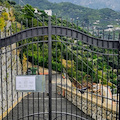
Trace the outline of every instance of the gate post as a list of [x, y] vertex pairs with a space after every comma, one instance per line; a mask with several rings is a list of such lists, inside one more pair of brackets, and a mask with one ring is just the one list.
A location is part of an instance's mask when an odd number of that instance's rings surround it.
[[49, 15], [48, 29], [48, 65], [49, 73], [49, 77], [48, 81], [49, 79], [48, 85], [49, 83], [48, 87], [49, 85], [49, 120], [52, 120], [52, 40], [51, 36], [52, 34], [51, 30], [52, 30], [51, 22], [51, 18]]

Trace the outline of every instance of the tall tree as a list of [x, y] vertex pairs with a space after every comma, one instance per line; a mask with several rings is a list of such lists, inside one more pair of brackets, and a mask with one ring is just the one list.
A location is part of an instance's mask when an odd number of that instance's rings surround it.
[[30, 18], [34, 17], [34, 11], [35, 11], [33, 7], [32, 6], [27, 4], [26, 6], [25, 4], [23, 11], [24, 13], [24, 17], [27, 19], [32, 19]]

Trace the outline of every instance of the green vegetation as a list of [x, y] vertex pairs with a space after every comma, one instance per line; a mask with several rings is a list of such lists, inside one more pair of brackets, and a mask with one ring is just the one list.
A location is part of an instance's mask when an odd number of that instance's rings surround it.
[[[102, 52], [106, 54], [109, 53], [117, 53], [117, 51], [113, 50], [105, 50], [88, 45], [84, 44], [80, 41], [78, 41], [78, 47], [76, 46], [74, 39], [65, 37], [57, 36], [52, 36], [52, 40], [56, 40], [59, 42], [53, 42], [52, 47], [52, 68], [53, 70], [57, 70], [59, 72], [63, 72], [63, 67], [69, 76], [74, 78], [78, 80], [81, 84], [82, 80], [84, 81], [92, 81], [98, 83], [99, 81], [103, 81], [101, 82], [106, 85], [108, 81], [109, 85], [109, 86], [113, 87], [117, 84], [116, 79], [117, 81], [117, 74], [115, 70], [117, 69], [117, 63], [114, 61], [117, 61], [117, 56], [114, 56], [100, 55], [96, 53], [89, 52], [85, 49], [92, 50], [98, 52]], [[23, 41], [18, 43], [19, 47], [20, 45], [29, 43], [29, 45], [26, 45], [20, 49], [20, 54], [21, 61], [22, 63], [23, 58], [28, 58], [27, 60], [35, 65], [43, 66], [44, 64], [44, 67], [48, 68], [48, 43], [46, 42], [42, 43], [38, 42], [42, 40], [46, 41], [48, 40], [48, 36], [43, 36], [45, 37], [37, 37], [29, 39]], [[34, 11], [33, 7], [27, 4], [27, 5], [22, 8], [19, 5], [15, 6], [14, 12], [15, 18], [17, 22], [17, 27], [18, 25], [17, 31], [21, 31], [20, 30], [21, 28], [24, 29], [27, 27], [26, 22], [28, 19], [28, 27], [32, 27], [32, 20], [34, 28], [36, 25], [42, 26], [43, 24], [41, 21], [44, 15], [44, 24], [45, 25], [48, 25], [48, 17], [43, 10], [38, 10], [43, 14], [39, 15], [35, 14], [37, 15], [39, 22], [30, 11]], [[58, 25], [61, 25], [65, 26], [72, 27], [77, 28], [76, 24], [72, 24], [64, 19], [61, 23], [61, 19], [54, 16], [52, 16], [52, 24], [54, 24], [57, 22]], [[13, 21], [12, 26], [13, 32], [15, 32], [16, 30], [16, 23], [14, 22]], [[90, 35], [92, 35], [80, 27], [77, 29]], [[20, 24], [21, 20], [23, 22], [22, 27]], [[115, 84], [115, 85], [112, 86], [111, 82]], [[32, 42], [36, 42], [36, 43], [33, 44]], [[4, 14], [4, 19], [6, 18]], [[75, 44], [75, 45], [72, 45], [72, 43]], [[64, 42], [68, 41], [67, 42], [67, 43]]]
[[2, 32], [4, 28], [6, 23], [4, 22], [7, 21], [9, 16], [8, 13], [3, 11], [0, 16], [0, 29]]
[[[51, 9], [53, 12], [53, 14], [59, 17], [63, 17], [64, 19], [68, 19], [73, 18], [75, 21], [78, 17], [78, 19], [81, 23], [84, 22], [86, 23], [84, 24], [93, 24], [96, 20], [100, 20], [99, 26], [104, 26], [104, 27], [109, 24], [112, 24], [117, 25], [117, 23], [120, 24], [120, 22], [118, 21], [116, 21], [116, 19], [120, 19], [120, 13], [108, 8], [97, 10], [85, 7], [84, 7], [70, 3], [66, 2], [58, 3], [52, 3], [47, 0], [24, 0], [24, 2], [38, 8], [42, 10], [49, 9]], [[13, 0], [16, 1], [18, 4], [18, 0]], [[23, 5], [22, 2], [21, 5]]]
[[80, 5], [95, 9], [108, 8], [110, 8], [114, 10], [120, 11], [119, 4], [118, 5], [118, 0], [113, 0], [115, 1], [111, 0], [108, 1], [104, 0], [93, 0], [95, 1], [91, 0], [49, 0], [47, 1], [54, 2], [58, 2], [56, 3], [65, 2], [70, 2], [77, 5]]
[[0, 31], [4, 31], [3, 30], [7, 22], [10, 18], [11, 17], [12, 17], [12, 15], [10, 16], [8, 12], [7, 12], [5, 8], [10, 9], [10, 4], [6, 1], [0, 0], [0, 6], [4, 7], [3, 8], [3, 9], [0, 14]]
[[4, 18], [0, 17], [0, 29], [2, 32], [5, 25], [5, 23]]
[[[115, 67], [117, 64], [118, 63], [110, 64], [113, 63], [113, 59], [117, 59], [116, 57], [110, 56], [109, 57], [96, 54], [96, 53], [87, 52], [87, 51], [82, 49], [82, 45], [85, 49], [94, 49], [94, 51], [99, 51], [107, 54], [108, 52], [112, 54], [112, 53], [116, 53], [116, 51], [106, 50], [99, 49], [94, 47], [83, 44], [79, 40], [78, 45], [79, 45], [78, 49], [77, 47], [76, 45], [71, 46], [71, 43], [75, 43], [73, 42], [75, 41], [70, 38], [62, 37], [63, 42], [64, 41], [68, 41], [69, 39], [69, 43], [65, 43], [57, 42], [58, 43], [53, 42], [52, 47], [52, 68], [53, 70], [57, 70], [59, 73], [64, 68], [67, 72], [70, 77], [75, 77], [73, 78], [77, 79], [80, 83], [82, 79], [85, 81], [87, 80], [92, 81], [97, 83], [101, 80], [103, 84], [107, 84], [107, 80], [109, 84], [112, 88], [111, 82], [115, 84], [116, 84], [116, 82], [117, 76], [115, 72], [112, 72], [112, 70], [117, 69], [112, 67], [114, 66]], [[32, 63], [33, 61], [34, 63], [34, 65], [38, 65], [43, 66], [44, 64], [44, 67], [48, 68], [48, 45], [47, 43], [31, 44], [31, 41], [37, 42], [38, 41], [44, 40], [48, 40], [48, 36], [43, 36], [45, 37], [39, 37], [32, 39], [24, 40], [23, 44], [30, 43], [30, 45], [28, 45], [28, 49], [27, 51], [26, 46], [24, 47], [22, 52], [26, 55], [24, 56], [28, 56], [28, 61]], [[33, 14], [28, 12], [34, 10], [30, 5], [27, 5], [19, 11], [20, 7], [18, 5], [15, 10], [16, 20], [17, 18], [19, 23], [21, 19], [23, 21], [24, 28], [23, 26], [24, 29], [26, 25], [26, 19], [28, 19], [29, 23], [29, 27], [31, 27], [31, 20], [33, 16]], [[56, 17], [54, 16], [52, 16], [52, 24], [54, 24], [57, 22], [58, 25], [61, 25], [61, 19], [56, 19]], [[48, 23], [48, 16], [42, 10], [43, 14], [38, 18], [42, 20], [42, 16], [44, 15], [45, 16], [44, 20], [46, 26]], [[70, 23], [64, 20], [63, 21], [63, 26], [65, 26], [68, 24], [69, 27], [72, 27], [77, 28], [77, 27], [74, 23], [73, 25]], [[60, 36], [52, 36], [53, 41], [54, 40], [56, 39], [60, 42], [61, 38]], [[37, 26], [37, 22], [36, 18], [33, 18], [33, 26]], [[90, 33], [87, 33], [88, 32], [81, 29], [83, 28], [79, 27], [78, 26], [78, 30], [82, 31], [88, 34], [91, 35]], [[22, 54], [21, 52], [20, 57], [21, 59], [23, 58]], [[43, 24], [39, 21], [38, 24], [41, 25]], [[19, 18], [20, 16], [21, 18], [20, 20]], [[56, 59], [56, 55], [57, 53], [57, 57]], [[77, 57], [77, 54], [78, 54], [78, 59]], [[20, 46], [21, 44], [21, 43], [19, 43]], [[78, 53], [77, 53], [77, 49], [78, 51]], [[62, 50], [62, 54], [61, 52]], [[113, 86], [114, 87], [115, 87], [114, 85]]]

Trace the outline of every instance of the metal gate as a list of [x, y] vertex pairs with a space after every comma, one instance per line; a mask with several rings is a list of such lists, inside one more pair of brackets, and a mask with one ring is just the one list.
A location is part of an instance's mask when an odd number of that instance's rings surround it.
[[[117, 39], [115, 32], [114, 32], [111, 40], [108, 36], [108, 40], [104, 39], [105, 35], [105, 31], [98, 31], [98, 37], [88, 31], [86, 31], [73, 23], [65, 21], [60, 18], [56, 18], [56, 23], [51, 22], [54, 18], [49, 17], [49, 19], [43, 20], [43, 26], [33, 26], [33, 22], [31, 21], [32, 28], [28, 28], [28, 23], [30, 21], [26, 21], [26, 30], [21, 23], [21, 30], [19, 33], [17, 30], [18, 25], [16, 23], [16, 27], [13, 32], [11, 27], [7, 32], [5, 28], [4, 36], [6, 37], [0, 39], [0, 89], [0, 115], [0, 119], [7, 120], [69, 120], [67, 119], [76, 120], [88, 120], [92, 119], [101, 120], [116, 120], [120, 118], [119, 111], [119, 105], [120, 75], [119, 70], [120, 42], [118, 37]], [[16, 91], [16, 76], [20, 75], [28, 76], [41, 75], [45, 75], [45, 92], [20, 92]], [[61, 21], [61, 25], [57, 25], [57, 21]], [[47, 26], [44, 25], [45, 22], [49, 22]], [[103, 34], [102, 35], [101, 39], [99, 33]], [[9, 36], [6, 35], [9, 33]]]

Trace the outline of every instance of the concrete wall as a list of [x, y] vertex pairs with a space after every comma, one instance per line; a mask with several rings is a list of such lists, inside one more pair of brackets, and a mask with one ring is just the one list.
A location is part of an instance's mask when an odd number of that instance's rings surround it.
[[[18, 71], [18, 75], [22, 74], [21, 73], [21, 64], [18, 56], [16, 56], [16, 50], [13, 50], [11, 55], [11, 52], [6, 52], [8, 53], [6, 55], [5, 52], [6, 50], [9, 51], [10, 50], [10, 46], [9, 46], [5, 49], [6, 48], [2, 48], [1, 50], [3, 54], [0, 54], [0, 120], [2, 117], [2, 113], [3, 111], [3, 116], [4, 118], [7, 114], [7, 110], [9, 113], [12, 108], [12, 104], [13, 106], [14, 107], [17, 103], [17, 93], [15, 89], [15, 79], [17, 74], [17, 70]], [[22, 98], [22, 94], [20, 93], [18, 94], [19, 102]], [[14, 43], [12, 46], [12, 48], [15, 48], [16, 47]], [[13, 101], [12, 99], [13, 96]], [[1, 63], [2, 61], [2, 65]], [[18, 66], [18, 70], [17, 69]]]
[[[99, 96], [96, 100], [96, 96], [92, 96], [91, 98], [91, 94], [83, 93], [85, 94], [77, 93], [77, 96], [76, 94], [76, 90], [72, 90], [72, 91], [71, 93], [71, 89], [67, 89], [63, 87], [59, 86], [57, 86], [57, 93], [60, 94], [66, 98], [70, 101], [81, 110], [86, 114], [90, 116], [92, 116], [93, 119], [97, 120], [101, 120], [102, 117], [102, 120], [116, 120], [116, 113], [118, 118], [118, 112], [115, 111], [117, 111], [116, 106], [117, 106], [116, 103], [111, 104], [109, 103], [105, 104], [107, 103], [103, 103], [102, 104], [101, 99]], [[76, 102], [76, 98], [77, 100], [77, 105]], [[72, 94], [72, 98], [71, 100], [71, 96]]]

